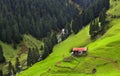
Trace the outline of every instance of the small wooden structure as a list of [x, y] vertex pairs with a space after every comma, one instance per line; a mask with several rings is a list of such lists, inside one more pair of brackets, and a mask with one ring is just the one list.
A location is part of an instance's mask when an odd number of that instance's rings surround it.
[[82, 56], [87, 55], [87, 48], [85, 47], [81, 47], [83, 48], [73, 48], [72, 51], [72, 55], [77, 56]]

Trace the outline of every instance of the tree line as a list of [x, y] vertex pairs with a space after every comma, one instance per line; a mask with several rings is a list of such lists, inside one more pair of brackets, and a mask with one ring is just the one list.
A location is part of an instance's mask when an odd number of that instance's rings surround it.
[[[94, 3], [88, 8], [81, 13], [83, 14], [78, 15], [73, 22], [72, 27], [72, 29], [75, 34], [79, 32], [79, 30], [83, 28], [85, 26], [90, 22], [95, 19], [95, 18], [99, 16], [99, 15], [103, 9], [104, 7], [107, 11], [107, 8], [108, 10], [110, 5], [109, 0], [98, 0]], [[102, 20], [102, 19], [101, 18], [101, 20]]]
[[[5, 58], [3, 53], [3, 49], [1, 45], [0, 46], [0, 63], [8, 63], [8, 69], [6, 70], [8, 70], [7, 74], [4, 75], [8, 76], [15, 75], [17, 73], [21, 71], [21, 67], [20, 62], [18, 56], [16, 59], [15, 66], [12, 65], [11, 61], [7, 62]], [[0, 76], [4, 76], [3, 72], [0, 68]]]
[[90, 22], [90, 28], [89, 33], [91, 37], [91, 39], [95, 39], [96, 36], [100, 34], [101, 34], [101, 35], [105, 33], [107, 25], [106, 27], [105, 24], [106, 20], [105, 22], [106, 16], [106, 9], [104, 7], [103, 10], [100, 12], [99, 17], [100, 18], [94, 19], [94, 20]]
[[[68, 30], [64, 32], [66, 32], [66, 34], [62, 34], [62, 40], [65, 40], [71, 33], [71, 31], [73, 30], [74, 33], [76, 33], [89, 22], [90, 22], [90, 32], [89, 32], [92, 38], [93, 37], [98, 33], [98, 30], [101, 31], [105, 30], [104, 29], [105, 17], [106, 17], [105, 15], [106, 9], [104, 9], [101, 7], [95, 7], [99, 5], [99, 2], [103, 7], [108, 9], [109, 8], [106, 4], [104, 7], [104, 4], [101, 3], [105, 1], [104, 0], [102, 1], [100, 0], [100, 2], [99, 1], [93, 4], [95, 5], [92, 6], [88, 8], [90, 9], [85, 10], [81, 15], [77, 16], [77, 18], [73, 21], [72, 25], [72, 29], [71, 28], [70, 23], [67, 23], [65, 29]], [[43, 50], [44, 50], [42, 54], [40, 55], [37, 54], [39, 53], [34, 54], [35, 52], [35, 50], [31, 51], [32, 50], [29, 50], [27, 60], [28, 66], [30, 66], [39, 61], [38, 59], [40, 58], [40, 60], [42, 60], [46, 58], [51, 52], [52, 54], [52, 52], [54, 45], [55, 45], [59, 42], [58, 41], [56, 36], [58, 35], [54, 32], [56, 31], [53, 31], [52, 34], [48, 34], [47, 36], [44, 40], [44, 45]], [[96, 12], [98, 8], [100, 9], [99, 12], [100, 13], [98, 13], [95, 15], [94, 15]], [[100, 15], [99, 20], [98, 22], [97, 18], [96, 20], [95, 18]], [[99, 26], [99, 21], [101, 23], [101, 24], [100, 28]], [[36, 57], [36, 56], [40, 56], [41, 57]], [[96, 9], [96, 10], [93, 9], [97, 8]]]
[[0, 19], [0, 40], [1, 40], [8, 43], [15, 43], [13, 44], [19, 43], [22, 39], [22, 35], [25, 34], [30, 34], [35, 37], [39, 39], [40, 39], [47, 36], [47, 34], [53, 30], [58, 31], [65, 27], [65, 25], [75, 18], [78, 12], [71, 4], [69, 4], [68, 0], [0, 0]]

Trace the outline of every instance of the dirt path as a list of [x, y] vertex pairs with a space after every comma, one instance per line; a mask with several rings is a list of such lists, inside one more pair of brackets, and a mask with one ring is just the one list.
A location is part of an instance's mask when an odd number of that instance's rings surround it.
[[120, 71], [120, 67], [117, 62], [117, 60], [113, 60], [109, 58], [107, 58], [96, 56], [92, 56], [88, 55], [87, 57], [89, 57], [97, 59], [101, 59], [113, 64], [114, 67], [119, 71]]

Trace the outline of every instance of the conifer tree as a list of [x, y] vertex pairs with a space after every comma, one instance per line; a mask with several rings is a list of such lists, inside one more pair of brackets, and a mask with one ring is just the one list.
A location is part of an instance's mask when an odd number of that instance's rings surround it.
[[31, 66], [32, 64], [32, 58], [31, 53], [32, 55], [32, 51], [29, 47], [29, 49], [27, 57], [27, 66]]
[[101, 31], [100, 29], [102, 35], [105, 31], [105, 26], [106, 28], [105, 24], [106, 14], [106, 8], [103, 8], [103, 9], [100, 14], [99, 19], [100, 24], [101, 23], [100, 27]]
[[52, 38], [52, 46], [56, 45], [57, 44], [57, 40], [56, 33], [53, 33]]
[[21, 69], [20, 64], [19, 58], [17, 56], [15, 65], [16, 71], [16, 72], [20, 72]]
[[14, 72], [15, 72], [13, 67], [11, 61], [9, 61], [8, 68], [8, 75], [10, 76], [14, 74]]
[[3, 54], [3, 50], [1, 44], [0, 46], [0, 63], [1, 63], [5, 62], [5, 58]]
[[4, 71], [0, 70], [0, 76], [3, 76], [3, 72]]

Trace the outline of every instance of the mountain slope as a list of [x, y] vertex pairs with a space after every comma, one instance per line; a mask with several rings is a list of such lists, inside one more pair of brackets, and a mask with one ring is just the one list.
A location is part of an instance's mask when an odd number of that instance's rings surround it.
[[[111, 19], [111, 20], [107, 25], [111, 27], [101, 38], [93, 42], [89, 39], [89, 33], [88, 35], [89, 27], [90, 26], [88, 26], [83, 29], [76, 35], [72, 35], [67, 39], [54, 47], [53, 52], [49, 57], [42, 61], [37, 63], [27, 70], [22, 72], [16, 76], [69, 76], [67, 75], [72, 76], [89, 76], [93, 75], [91, 73], [94, 67], [96, 70], [95, 76], [115, 76], [120, 75], [120, 55], [119, 48], [120, 50], [120, 43], [119, 45], [120, 39], [120, 19]], [[71, 62], [65, 62], [64, 59], [70, 56], [70, 50], [74, 47], [78, 47], [80, 46], [84, 46], [88, 47], [88, 56], [86, 57], [74, 58], [73, 57]], [[111, 10], [115, 9], [113, 8], [109, 9]], [[56, 66], [56, 64], [59, 64], [59, 66]], [[72, 67], [72, 71], [71, 69]], [[112, 3], [112, 0], [111, 1]], [[87, 44], [89, 45], [86, 45]]]
[[[83, 28], [85, 29], [83, 30], [76, 35], [73, 35], [68, 38], [68, 39], [63, 42], [62, 42], [54, 47], [52, 55], [51, 53], [50, 56], [46, 59], [40, 62], [35, 64], [36, 65], [32, 65], [34, 66], [30, 68], [24, 72], [19, 75], [22, 76], [28, 76], [29, 75], [34, 76], [38, 76], [43, 73], [51, 67], [55, 65], [56, 62], [63, 59], [63, 56], [65, 56], [65, 57], [70, 55], [70, 53], [69, 53], [72, 48], [76, 46], [76, 47], [82, 45], [83, 45], [84, 42], [84, 45], [88, 43], [89, 41], [90, 43], [88, 32], [89, 27], [85, 27], [87, 28]], [[80, 37], [81, 36], [83, 37]]]
[[[48, 58], [40, 62], [35, 64], [34, 66], [23, 72], [18, 75], [19, 76], [29, 76], [50, 75], [61, 75], [59, 76], [67, 75], [71, 75], [75, 73], [77, 75], [82, 75], [83, 72], [83, 76], [87, 74], [88, 75], [92, 75], [90, 74], [92, 69], [95, 68], [97, 69], [97, 71], [96, 75], [99, 76], [103, 76], [107, 75], [112, 76], [114, 73], [115, 71], [115, 75], [120, 75], [119, 72], [119, 61], [120, 53], [118, 49], [120, 48], [118, 42], [119, 44], [120, 38], [120, 33], [116, 34], [116, 32], [119, 32], [120, 26], [117, 22], [119, 22], [120, 24], [120, 19], [116, 20], [114, 20], [109, 23], [113, 25], [114, 26], [110, 28], [103, 37], [92, 43], [86, 46], [89, 48], [89, 52], [87, 57], [78, 58], [78, 59], [80, 62], [76, 69], [73, 71], [67, 72], [66, 69], [61, 69], [57, 67], [53, 66], [58, 62], [61, 61], [65, 58], [64, 57], [70, 56], [69, 50], [70, 51], [72, 47], [82, 46], [83, 45], [90, 42], [88, 32], [88, 27], [85, 28], [78, 34], [74, 36], [69, 37], [68, 39], [61, 43], [55, 46], [54, 51]], [[61, 62], [64, 64], [60, 64], [60, 66], [64, 66], [62, 65], [68, 66], [70, 65], [73, 68], [77, 63], [74, 64], [70, 63], [71, 64], [67, 65], [66, 64], [66, 62]], [[49, 73], [48, 70], [51, 69], [51, 70]], [[53, 72], [55, 69], [56, 71], [57, 72]], [[57, 71], [58, 69], [59, 71], [58, 73]], [[115, 62], [116, 60], [117, 62], [117, 63]], [[80, 37], [81, 36], [83, 37]], [[112, 69], [109, 69], [110, 68]], [[103, 70], [104, 69], [106, 70]]]
[[[30, 35], [23, 35], [23, 40], [19, 45], [18, 43], [17, 49], [12, 48], [14, 47], [13, 44], [8, 44], [1, 41], [0, 42], [1, 47], [2, 45], [4, 55], [6, 59], [6, 64], [2, 63], [4, 64], [0, 64], [0, 69], [2, 69], [4, 74], [7, 74], [8, 72], [8, 63], [7, 65], [8, 61], [11, 61], [14, 67], [15, 63], [16, 57], [19, 57], [20, 62], [23, 67], [23, 69], [26, 68], [27, 53], [29, 47], [30, 48], [34, 48], [38, 47], [36, 48], [40, 49], [41, 46], [42, 44], [43, 46], [43, 42], [38, 40]], [[43, 51], [40, 50], [39, 51], [40, 53]]]

